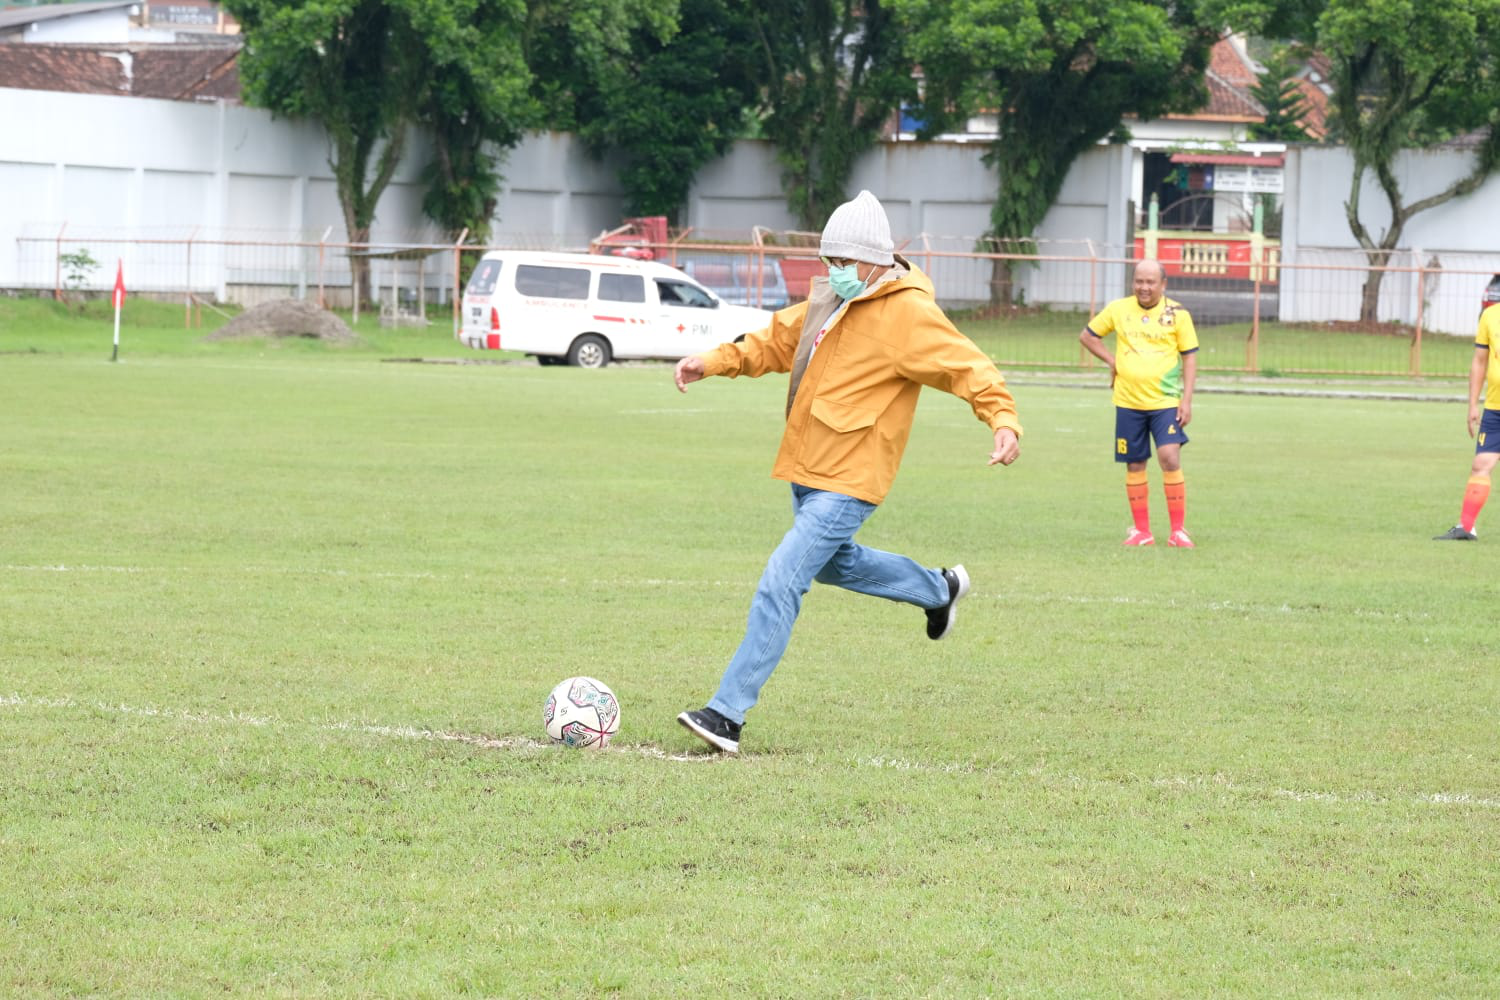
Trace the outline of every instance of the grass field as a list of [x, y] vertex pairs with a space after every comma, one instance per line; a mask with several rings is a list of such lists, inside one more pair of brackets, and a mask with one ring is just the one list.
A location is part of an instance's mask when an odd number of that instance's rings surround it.
[[[168, 308], [130, 300], [119, 365], [110, 363], [107, 312], [67, 318], [43, 303], [0, 301], [0, 995], [41, 996], [1307, 996], [1495, 997], [1500, 978], [1500, 680], [1495, 665], [1488, 511], [1472, 546], [1429, 541], [1455, 518], [1470, 456], [1461, 403], [1247, 396], [1203, 378], [1185, 461], [1194, 551], [1120, 549], [1127, 519], [1106, 391], [1013, 379], [1027, 436], [1015, 467], [986, 469], [989, 435], [956, 399], [925, 396], [900, 480], [859, 538], [936, 564], [966, 563], [976, 583], [949, 641], [928, 642], [919, 610], [815, 587], [783, 663], [746, 725], [741, 759], [711, 757], [672, 720], [707, 699], [741, 631], [754, 580], [789, 519], [787, 487], [768, 478], [786, 381], [710, 380], [679, 396], [664, 364], [579, 369], [391, 362], [464, 356], [445, 331], [362, 331], [364, 345], [200, 343]], [[578, 672], [604, 678], [624, 704], [619, 742], [604, 754], [542, 746], [541, 705], [555, 681]], [[1152, 468], [1153, 514], [1166, 516]]]

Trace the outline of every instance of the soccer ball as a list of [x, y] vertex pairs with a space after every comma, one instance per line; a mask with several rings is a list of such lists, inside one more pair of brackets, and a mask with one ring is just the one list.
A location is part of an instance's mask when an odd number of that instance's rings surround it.
[[566, 679], [557, 685], [548, 697], [544, 709], [544, 722], [547, 735], [552, 742], [574, 747], [605, 748], [619, 729], [620, 709], [618, 699], [608, 686], [593, 678], [580, 676]]

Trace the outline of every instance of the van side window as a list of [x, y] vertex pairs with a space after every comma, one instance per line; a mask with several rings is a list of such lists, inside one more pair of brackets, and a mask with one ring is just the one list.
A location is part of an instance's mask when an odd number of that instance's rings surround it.
[[645, 303], [644, 281], [641, 275], [601, 273], [599, 282], [598, 299], [608, 301]]
[[530, 265], [519, 265], [516, 271], [515, 283], [517, 292], [525, 296], [584, 300], [588, 299], [590, 274], [586, 269]]
[[656, 283], [660, 299], [663, 305], [699, 308], [715, 308], [715, 302], [701, 289], [696, 286], [682, 282], [658, 279]]
[[502, 262], [498, 260], [481, 260], [475, 268], [467, 285], [466, 292], [470, 295], [488, 295], [492, 294], [501, 272]]

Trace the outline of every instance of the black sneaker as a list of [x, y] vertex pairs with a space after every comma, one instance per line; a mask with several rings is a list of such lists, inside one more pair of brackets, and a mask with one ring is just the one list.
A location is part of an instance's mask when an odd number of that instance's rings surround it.
[[951, 631], [956, 617], [956, 604], [969, 592], [970, 580], [965, 568], [960, 564], [952, 568], [943, 570], [943, 575], [948, 585], [949, 599], [945, 605], [926, 611], [927, 621], [927, 636], [933, 640], [941, 640]]
[[741, 725], [730, 720], [712, 708], [706, 707], [700, 710], [686, 711], [677, 716], [678, 722], [708, 744], [723, 752], [730, 754], [738, 754]]
[[1466, 530], [1460, 526], [1456, 525], [1445, 533], [1434, 537], [1433, 540], [1453, 540], [1470, 541], [1477, 540], [1477, 534], [1471, 531]]

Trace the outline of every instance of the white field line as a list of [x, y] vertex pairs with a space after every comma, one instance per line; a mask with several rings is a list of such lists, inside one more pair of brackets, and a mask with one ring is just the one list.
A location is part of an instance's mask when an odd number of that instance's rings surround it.
[[[1163, 777], [1149, 781], [1155, 787], [1226, 791], [1249, 796], [1272, 796], [1297, 802], [1376, 805], [1404, 801], [1415, 804], [1500, 809], [1500, 799], [1459, 792], [1443, 792], [1417, 795], [1398, 799], [1372, 792], [1341, 793], [1283, 789], [1262, 789], [1234, 782], [1223, 775]], [[293, 727], [294, 723], [242, 713], [214, 714], [103, 702], [85, 703], [69, 698], [30, 697], [16, 694], [0, 696], [0, 708], [41, 708], [67, 711], [79, 709], [208, 725]], [[366, 734], [404, 741], [458, 743], [491, 750], [534, 752], [553, 750], [552, 744], [522, 736], [492, 737], [407, 726], [392, 726], [342, 721], [322, 724], [303, 724], [317, 730]], [[906, 758], [869, 757], [850, 760], [855, 767], [933, 774], [994, 775], [998, 769], [961, 762], [932, 763]], [[629, 753], [653, 759], [690, 763], [727, 762], [735, 758], [710, 753], [672, 754], [651, 744], [614, 744], [608, 752]], [[1063, 780], [1074, 785], [1122, 786], [1123, 782], [1069, 775]], [[1035, 770], [1023, 773], [1033, 779], [1045, 777], [1045, 772]], [[1013, 776], [1022, 777], [1023, 772], [1011, 772]]]
[[[13, 694], [0, 696], [0, 708], [41, 708], [63, 710], [82, 710], [210, 725], [294, 728], [297, 724], [278, 719], [233, 712], [225, 714], [201, 713], [155, 707], [102, 702], [85, 703], [69, 698], [31, 697]], [[407, 726], [392, 726], [341, 721], [329, 723], [305, 723], [304, 727], [324, 731], [361, 733], [405, 741], [452, 742], [488, 749], [531, 751], [549, 751], [554, 749], [550, 743], [525, 737], [492, 737]], [[688, 762], [713, 761], [727, 759], [712, 753], [670, 754], [658, 747], [647, 744], [628, 745], [614, 744], [609, 749], [614, 752], [628, 752], [655, 759]]]
[[[1500, 799], [1453, 792], [1421, 794], [1400, 799], [1372, 792], [1340, 793], [1282, 789], [1267, 790], [1237, 783], [1221, 775], [1211, 777], [1191, 776], [1162, 777], [1150, 780], [1154, 787], [1221, 790], [1249, 796], [1271, 796], [1299, 802], [1382, 804], [1404, 801], [1425, 805], [1455, 805], [1500, 809]], [[855, 760], [856, 765], [883, 769], [935, 773], [992, 774], [996, 769], [963, 763], [930, 764], [901, 758], [872, 757]], [[1123, 786], [1126, 782], [1069, 775], [1063, 780], [1075, 786], [1096, 785]], [[1044, 772], [1031, 770], [1030, 777], [1042, 777]]]

